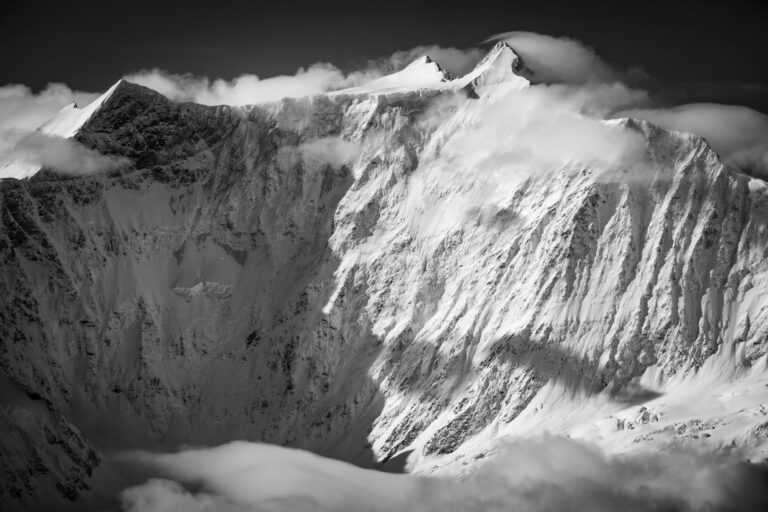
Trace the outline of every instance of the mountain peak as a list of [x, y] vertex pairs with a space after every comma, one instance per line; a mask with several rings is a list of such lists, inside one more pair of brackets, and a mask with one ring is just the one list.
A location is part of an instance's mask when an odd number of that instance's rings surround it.
[[414, 60], [404, 68], [399, 71], [384, 76], [362, 86], [335, 92], [335, 94], [391, 93], [422, 89], [438, 89], [452, 78], [440, 65], [426, 54]]
[[444, 76], [442, 81], [446, 82], [451, 80], [452, 78], [449, 72], [438, 62], [434, 60], [428, 55], [425, 55], [419, 59], [417, 59], [410, 64], [420, 63], [425, 66], [433, 66]]
[[83, 108], [78, 108], [76, 103], [69, 104], [61, 110], [52, 118], [40, 127], [39, 131], [48, 135], [70, 138], [74, 136], [87, 121], [108, 101], [117, 90], [125, 86], [128, 82], [122, 79], [120, 79], [98, 98]]
[[[37, 131], [49, 136], [55, 137], [70, 138], [74, 137], [80, 130], [107, 102], [119, 90], [130, 84], [121, 78], [98, 98], [81, 109], [75, 102], [67, 105], [45, 123], [39, 127]], [[0, 178], [11, 178], [22, 179], [31, 177], [41, 169], [41, 165], [14, 158], [10, 158], [0, 162]]]
[[497, 43], [482, 60], [471, 72], [457, 80], [457, 84], [461, 87], [471, 87], [473, 91], [477, 91], [488, 86], [504, 83], [509, 83], [514, 87], [524, 88], [530, 84], [529, 78], [530, 72], [517, 52], [508, 44], [502, 41]]

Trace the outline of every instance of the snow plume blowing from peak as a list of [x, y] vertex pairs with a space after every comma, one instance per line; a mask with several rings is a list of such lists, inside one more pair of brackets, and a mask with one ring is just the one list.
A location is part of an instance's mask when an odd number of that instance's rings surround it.
[[512, 31], [494, 35], [487, 41], [504, 41], [514, 48], [521, 56], [526, 63], [534, 72], [534, 78], [539, 82], [578, 84], [590, 82], [610, 82], [618, 80], [622, 74], [613, 68], [591, 49], [579, 41], [565, 37], [559, 38], [532, 32], [518, 31]]
[[518, 439], [502, 444], [489, 460], [457, 482], [456, 477], [400, 475], [366, 470], [299, 450], [245, 442], [237, 442], [213, 448], [189, 449], [172, 454], [132, 453], [124, 456], [124, 462], [141, 465], [153, 477], [139, 485], [123, 490], [120, 497], [125, 512], [219, 511], [297, 512], [302, 511], [451, 511], [462, 512], [508, 510], [523, 512], [588, 510], [593, 512], [634, 511], [757, 511], [768, 505], [768, 481], [764, 470], [743, 462], [733, 453], [705, 454], [689, 448], [673, 447], [664, 451], [609, 455], [596, 446], [564, 437], [544, 436], [538, 438]]

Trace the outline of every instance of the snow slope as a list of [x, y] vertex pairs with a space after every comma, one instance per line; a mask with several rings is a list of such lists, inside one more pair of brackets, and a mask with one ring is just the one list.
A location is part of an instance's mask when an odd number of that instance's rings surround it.
[[[551, 430], [601, 441], [617, 449], [665, 435], [717, 431], [706, 439], [748, 447], [753, 458], [764, 457], [768, 263], [768, 196], [765, 184], [726, 168], [702, 139], [631, 120], [601, 124], [555, 111], [555, 125], [523, 122], [537, 95], [518, 74], [524, 67], [511, 49], [500, 44], [476, 70], [448, 87], [441, 77], [427, 95], [421, 85], [436, 79], [440, 69], [424, 59], [407, 88], [390, 82], [377, 93], [324, 95], [243, 108], [177, 104], [146, 88], [120, 81], [73, 134], [76, 141], [101, 152], [130, 159], [133, 166], [119, 173], [74, 178], [45, 174], [28, 181], [0, 180], [0, 371], [17, 392], [3, 396], [0, 420], [16, 433], [32, 422], [46, 435], [3, 442], [3, 502], [81, 506], [94, 495], [92, 474], [103, 454], [131, 448], [172, 449], [183, 444], [209, 445], [241, 439], [299, 447], [369, 467], [410, 454], [410, 467], [417, 472], [459, 469], [503, 436]], [[606, 160], [624, 141], [639, 154], [633, 166], [625, 165], [622, 152]], [[66, 133], [82, 119], [67, 117], [52, 125]], [[590, 147], [584, 132], [611, 143]], [[684, 406], [694, 399], [708, 404], [698, 412]], [[560, 135], [552, 128], [567, 121], [574, 128]]]
[[448, 74], [435, 62], [426, 55], [415, 60], [403, 69], [394, 73], [381, 77], [361, 86], [334, 91], [330, 95], [353, 94], [387, 94], [407, 92], [422, 89], [440, 89], [449, 79]]

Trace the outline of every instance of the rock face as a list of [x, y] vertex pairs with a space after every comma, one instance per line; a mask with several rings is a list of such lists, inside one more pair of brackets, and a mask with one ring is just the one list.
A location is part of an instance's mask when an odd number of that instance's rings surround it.
[[[646, 174], [629, 179], [572, 162], [508, 182], [502, 198], [479, 207], [461, 208], [449, 200], [474, 193], [465, 180], [446, 176], [449, 136], [483, 101], [449, 90], [319, 96], [239, 109], [174, 103], [150, 90], [122, 81], [75, 135], [77, 141], [102, 153], [129, 158], [131, 167], [105, 175], [70, 178], [45, 170], [26, 181], [0, 180], [0, 369], [5, 388], [0, 419], [9, 435], [0, 442], [5, 472], [0, 500], [30, 502], [45, 493], [64, 501], [84, 498], [101, 452], [140, 447], [163, 448], [246, 439], [296, 446], [368, 466], [413, 448], [423, 455], [450, 453], [490, 426], [513, 423], [547, 382], [558, 380], [583, 393], [619, 393], [651, 368], [667, 376], [693, 371], [724, 346], [743, 346], [735, 365], [749, 365], [767, 353], [768, 201], [765, 184], [725, 168], [702, 139], [627, 120], [612, 127], [644, 140]], [[474, 85], [493, 86], [502, 74], [472, 76]], [[523, 67], [517, 58], [500, 58], [507, 66]]]

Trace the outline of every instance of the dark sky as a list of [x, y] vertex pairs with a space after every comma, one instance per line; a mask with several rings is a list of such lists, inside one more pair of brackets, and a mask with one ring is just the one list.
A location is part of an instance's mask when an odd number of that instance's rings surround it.
[[328, 61], [346, 69], [364, 61], [422, 44], [462, 47], [474, 46], [496, 32], [522, 30], [580, 39], [608, 61], [622, 68], [639, 67], [656, 79], [688, 93], [686, 99], [744, 103], [768, 112], [768, 31], [765, 1], [736, 0], [717, 2], [664, 1], [620, 1], [606, 2], [466, 0], [460, 1], [330, 1], [300, 2], [281, 0], [269, 2], [251, 1], [167, 2], [163, 0], [75, 1], [63, 2], [4, 2], [0, 16], [0, 83], [26, 83], [36, 90], [53, 81], [62, 81], [79, 90], [103, 90], [123, 74], [149, 67], [226, 78], [249, 72], [264, 77], [293, 71], [318, 61]]

